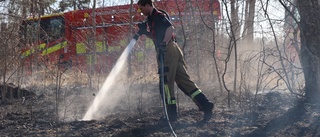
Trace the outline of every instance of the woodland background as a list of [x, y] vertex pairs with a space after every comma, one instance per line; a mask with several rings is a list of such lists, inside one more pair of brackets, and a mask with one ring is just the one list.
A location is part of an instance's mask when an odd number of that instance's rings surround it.
[[[206, 132], [200, 134], [198, 129], [189, 131], [200, 136], [229, 136], [255, 135], [274, 136], [280, 135], [307, 136], [314, 136], [319, 135], [319, 110], [320, 82], [319, 76], [320, 63], [319, 58], [320, 28], [320, 0], [220, 0], [222, 17], [212, 18], [210, 22], [206, 22], [197, 16], [191, 16], [192, 20], [188, 22], [183, 22], [183, 27], [177, 29], [176, 33], [185, 57], [190, 75], [216, 105], [216, 114], [222, 116], [224, 120], [218, 117], [213, 118]], [[51, 113], [45, 115], [50, 118], [49, 123], [60, 123], [51, 127], [56, 135], [67, 136], [69, 132], [62, 133], [65, 122], [74, 127], [84, 127], [93, 123], [74, 123], [74, 120], [80, 120], [90, 103], [108, 75], [107, 73], [82, 72], [72, 68], [66, 70], [50, 69], [40, 63], [35, 62], [31, 74], [26, 73], [22, 64], [21, 48], [25, 43], [20, 43], [19, 28], [21, 21], [29, 16], [38, 16], [81, 9], [98, 7], [119, 4], [115, 2], [106, 1], [72, 0], [60, 1], [50, 0], [1, 0], [0, 5], [1, 9], [0, 18], [1, 39], [0, 46], [0, 72], [2, 87], [1, 104], [3, 108], [2, 115], [2, 124], [8, 117], [19, 114], [24, 114], [27, 120], [33, 120], [46, 111]], [[157, 88], [158, 76], [156, 72], [156, 64], [153, 50], [146, 50], [137, 45], [131, 56], [142, 50], [146, 55], [142, 62], [129, 58], [125, 71], [117, 81], [117, 85], [121, 85], [121, 89], [117, 88], [113, 89], [120, 92], [113, 94], [111, 103], [106, 105], [101, 115], [102, 120], [106, 116], [125, 112], [131, 115], [137, 114], [141, 117], [155, 111], [154, 106], [146, 104], [154, 104], [153, 99], [159, 99]], [[27, 89], [35, 94], [33, 98], [28, 98], [29, 102], [25, 103], [25, 98], [16, 100], [6, 96], [8, 88], [12, 84], [22, 89]], [[183, 117], [183, 112], [196, 113], [185, 108], [194, 108], [191, 101], [178, 91], [177, 95], [180, 105], [179, 110]], [[144, 131], [143, 126], [137, 128], [139, 132], [129, 132], [125, 130], [118, 135], [137, 135]], [[182, 128], [178, 128], [178, 134], [187, 134]], [[227, 120], [231, 123], [223, 125], [230, 128], [230, 131], [221, 125]], [[122, 120], [114, 123], [122, 123], [128, 127], [127, 121]], [[111, 130], [107, 133], [112, 136], [110, 132], [115, 133], [113, 126], [109, 126]], [[151, 128], [147, 135], [156, 136]], [[4, 126], [0, 128], [8, 131], [10, 126]], [[263, 119], [257, 126], [253, 124], [259, 120]], [[234, 129], [235, 124], [239, 124], [240, 129]], [[126, 3], [128, 4], [137, 2], [132, 0]], [[218, 129], [209, 129], [213, 125]], [[45, 130], [47, 134], [50, 130]]]

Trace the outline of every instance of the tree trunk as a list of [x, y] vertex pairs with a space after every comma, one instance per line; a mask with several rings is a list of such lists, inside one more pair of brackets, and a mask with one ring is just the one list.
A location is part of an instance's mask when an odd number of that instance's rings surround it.
[[77, 5], [76, 0], [71, 1], [73, 2], [73, 10], [77, 10], [77, 6], [75, 5]]
[[[0, 46], [4, 46], [3, 55], [2, 53], [2, 58], [4, 63], [2, 71], [3, 75], [2, 73], [3, 76], [2, 78], [3, 80], [3, 88], [1, 89], [0, 90], [2, 90], [2, 101], [6, 101], [6, 97], [7, 89], [6, 81], [7, 67], [7, 56], [6, 56], [8, 45], [4, 43], [5, 44]], [[6, 23], [2, 23], [0, 24], [1, 28], [0, 29], [2, 33], [5, 32], [6, 28]]]
[[[127, 63], [128, 64], [127, 77], [130, 77], [132, 74], [132, 66], [131, 61], [132, 61], [130, 56], [132, 55], [129, 55]], [[134, 16], [133, 15], [133, 11], [134, 9], [133, 7], [134, 1], [132, 0], [130, 0], [130, 12], [129, 10], [130, 17]], [[134, 34], [133, 31], [134, 31], [133, 29], [133, 25], [130, 25], [130, 33], [128, 39], [127, 43], [128, 42], [129, 43], [133, 36], [132, 34]], [[130, 24], [133, 24], [133, 18], [131, 18], [130, 19]]]
[[244, 29], [243, 27], [242, 37], [246, 37], [247, 35], [248, 24], [249, 16], [249, 9], [248, 11], [249, 7], [249, 2], [251, 1], [248, 0], [246, 2], [245, 0], [245, 5], [243, 5], [244, 7]]
[[301, 39], [301, 66], [302, 64], [305, 80], [305, 95], [308, 101], [314, 103], [319, 103], [320, 91], [320, 59], [319, 61], [320, 55], [320, 12], [319, 1], [315, 0], [298, 0], [298, 7], [301, 19], [300, 23]]
[[[232, 42], [230, 46], [231, 46], [230, 51], [230, 56], [231, 54], [231, 49], [234, 48], [234, 79], [233, 92], [237, 92], [237, 41], [240, 37], [240, 26], [238, 14], [238, 6], [239, 8], [237, 1], [233, 0], [231, 0], [231, 21], [232, 19], [231, 28], [231, 42]], [[228, 91], [228, 107], [230, 107], [230, 91]]]
[[247, 34], [247, 40], [250, 42], [252, 42], [254, 38], [254, 34], [253, 36], [254, 30], [254, 20], [255, 10], [255, 6], [256, 0], [250, 0], [249, 11], [248, 27]]
[[252, 42], [254, 37], [253, 38], [254, 26], [254, 20], [255, 10], [255, 6], [256, 0], [248, 0], [246, 1], [245, 10], [245, 22], [244, 29], [242, 35], [245, 39], [246, 41], [251, 42]]
[[235, 0], [231, 0], [231, 21], [232, 21], [231, 25], [233, 33], [234, 33], [235, 39], [236, 41], [240, 36], [240, 26], [238, 14], [238, 7], [239, 7], [236, 1]]
[[[92, 40], [91, 51], [90, 49], [91, 53], [90, 55], [92, 60], [91, 64], [90, 68], [91, 68], [90, 72], [91, 78], [92, 79], [95, 74], [95, 67], [97, 62], [96, 59], [97, 59], [96, 56], [97, 47], [96, 44], [96, 0], [93, 0], [92, 14], [93, 18], [92, 23]], [[93, 82], [92, 84], [93, 81], [90, 81], [90, 89], [93, 89], [93, 84], [92, 86]]]
[[193, 34], [195, 38], [195, 45], [198, 45], [194, 48], [196, 48], [196, 71], [197, 79], [197, 83], [201, 84], [200, 67], [200, 61], [199, 48], [198, 44], [199, 46], [199, 35], [198, 37], [199, 31], [198, 31], [200, 28], [198, 24], [197, 26], [197, 18], [195, 14], [195, 12], [202, 12], [201, 9], [201, 8], [198, 4], [196, 8], [195, 6], [193, 9], [192, 5], [190, 8], [192, 12], [191, 14], [192, 16], [192, 25], [194, 29], [193, 32], [197, 32]]

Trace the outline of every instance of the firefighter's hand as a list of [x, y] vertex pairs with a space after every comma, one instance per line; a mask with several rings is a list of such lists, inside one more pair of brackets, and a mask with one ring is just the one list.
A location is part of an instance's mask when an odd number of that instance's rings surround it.
[[133, 39], [138, 40], [138, 38], [141, 36], [139, 34], [135, 34], [133, 38]]
[[147, 24], [144, 20], [144, 22], [138, 23], [139, 32], [138, 30], [137, 34], [141, 36], [143, 34], [147, 34]]

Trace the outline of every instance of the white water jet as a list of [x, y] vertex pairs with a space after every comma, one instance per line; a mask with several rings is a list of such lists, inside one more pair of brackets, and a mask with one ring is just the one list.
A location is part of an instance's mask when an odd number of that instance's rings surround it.
[[115, 65], [112, 69], [104, 83], [102, 87], [99, 91], [90, 107], [87, 111], [85, 115], [82, 120], [90, 120], [95, 119], [94, 114], [99, 110], [99, 106], [103, 103], [104, 103], [104, 99], [109, 91], [110, 88], [113, 84], [115, 80], [114, 80], [121, 70], [122, 70], [125, 63], [129, 54], [134, 46], [136, 42], [136, 40], [134, 39], [132, 39], [117, 61]]

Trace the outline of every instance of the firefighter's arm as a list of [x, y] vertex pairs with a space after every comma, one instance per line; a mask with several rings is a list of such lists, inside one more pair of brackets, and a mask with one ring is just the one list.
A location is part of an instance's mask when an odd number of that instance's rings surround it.
[[166, 29], [164, 38], [162, 42], [166, 44], [167, 45], [171, 39], [172, 38], [173, 30], [174, 32], [173, 26], [170, 26]]
[[172, 37], [173, 31], [173, 29], [174, 31], [173, 26], [169, 26], [169, 28], [168, 26], [165, 32], [165, 35], [163, 40], [159, 45], [158, 47], [160, 52], [165, 53], [167, 49], [167, 45], [171, 39]]
[[135, 34], [134, 39], [136, 39], [136, 41], [139, 37], [140, 36], [144, 34], [145, 35], [149, 37], [150, 37], [150, 34], [147, 30], [147, 24], [145, 20], [144, 22], [138, 23], [138, 25], [139, 31]]

